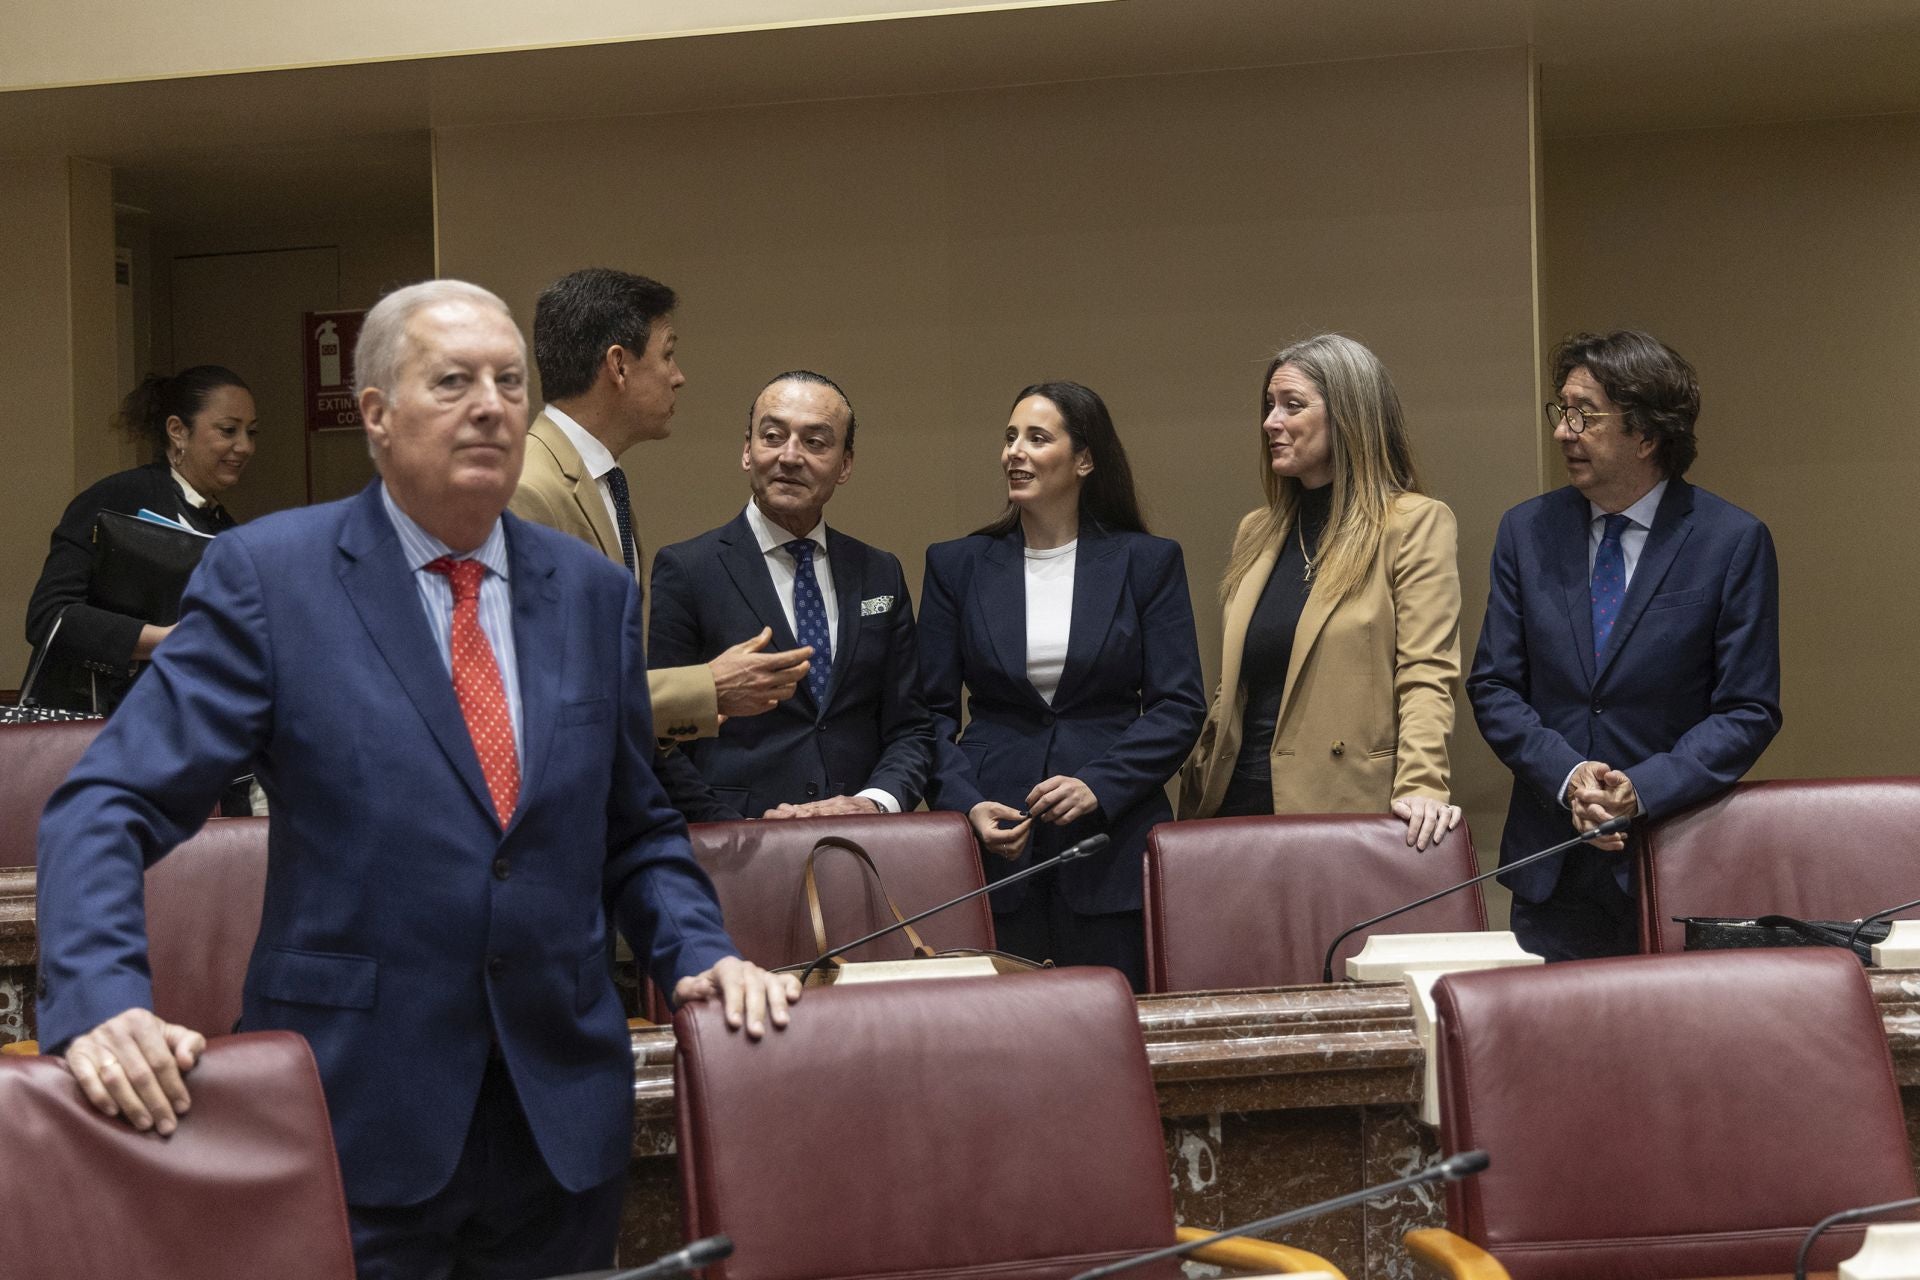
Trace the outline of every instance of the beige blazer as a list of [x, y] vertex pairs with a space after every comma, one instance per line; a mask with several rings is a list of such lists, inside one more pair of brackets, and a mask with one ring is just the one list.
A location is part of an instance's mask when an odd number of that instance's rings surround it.
[[[1376, 563], [1361, 584], [1337, 605], [1316, 580], [1298, 622], [1270, 755], [1274, 813], [1384, 812], [1395, 799], [1425, 796], [1448, 802], [1450, 781], [1448, 746], [1460, 673], [1458, 618], [1460, 605], [1455, 519], [1447, 505], [1422, 495], [1405, 493], [1392, 506]], [[1240, 748], [1246, 694], [1240, 668], [1247, 629], [1280, 552], [1278, 543], [1263, 551], [1224, 607], [1221, 679], [1197, 747], [1182, 771], [1178, 817], [1212, 817], [1222, 804]], [[1235, 546], [1253, 534], [1255, 512], [1242, 520]]]
[[[623, 565], [619, 534], [596, 484], [575, 447], [552, 419], [542, 412], [529, 429], [522, 474], [509, 508], [518, 516], [581, 539]], [[650, 670], [649, 687], [657, 733], [664, 739], [685, 740], [718, 735], [717, 694], [710, 669], [704, 665]], [[636, 529], [636, 558], [641, 557]]]

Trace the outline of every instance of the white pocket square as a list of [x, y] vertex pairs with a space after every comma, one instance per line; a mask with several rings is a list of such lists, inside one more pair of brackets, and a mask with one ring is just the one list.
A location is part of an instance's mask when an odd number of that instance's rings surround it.
[[861, 603], [861, 617], [867, 617], [879, 615], [889, 612], [893, 606], [896, 597], [889, 595], [864, 599]]

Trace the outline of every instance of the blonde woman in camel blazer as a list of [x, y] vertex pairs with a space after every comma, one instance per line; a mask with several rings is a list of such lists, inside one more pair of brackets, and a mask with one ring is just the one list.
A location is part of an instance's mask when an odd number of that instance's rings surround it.
[[1447, 506], [1420, 493], [1397, 396], [1383, 367], [1366, 347], [1336, 334], [1295, 343], [1275, 356], [1263, 381], [1263, 481], [1269, 502], [1242, 519], [1222, 589], [1224, 642], [1221, 679], [1198, 745], [1182, 771], [1180, 818], [1275, 813], [1392, 812], [1408, 823], [1407, 843], [1424, 849], [1458, 825], [1461, 810], [1451, 803], [1448, 747], [1459, 675], [1459, 598], [1455, 519]]

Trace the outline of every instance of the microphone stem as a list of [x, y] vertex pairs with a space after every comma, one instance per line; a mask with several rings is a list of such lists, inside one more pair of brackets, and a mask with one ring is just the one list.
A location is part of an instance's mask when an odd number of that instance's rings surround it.
[[1047, 870], [1064, 861], [1073, 860], [1095, 850], [1078, 851], [1080, 846], [1075, 846], [1053, 857], [989, 884], [884, 927], [860, 938], [824, 952], [815, 958], [802, 973], [800, 980], [803, 987], [814, 970], [829, 960], [961, 903]]
[[1888, 1213], [1920, 1207], [1920, 1197], [1836, 1212], [1816, 1223], [1803, 1240], [1796, 1258], [1794, 1280], [1806, 1280], [1806, 1268], [1811, 1249], [1821, 1235], [1831, 1227]]
[[1849, 950], [1853, 949], [1863, 928], [1867, 925], [1920, 905], [1920, 898], [1865, 917], [1856, 922], [1848, 937], [1847, 944]]
[[1356, 933], [1463, 889], [1480, 883], [1501, 874], [1517, 870], [1548, 857], [1556, 855], [1605, 834], [1616, 834], [1620, 828], [1609, 829], [1617, 819], [1613, 819], [1561, 843], [1511, 863], [1500, 866], [1469, 879], [1350, 927], [1337, 936], [1327, 950], [1323, 965], [1323, 983], [1332, 983], [1334, 957], [1341, 943]]

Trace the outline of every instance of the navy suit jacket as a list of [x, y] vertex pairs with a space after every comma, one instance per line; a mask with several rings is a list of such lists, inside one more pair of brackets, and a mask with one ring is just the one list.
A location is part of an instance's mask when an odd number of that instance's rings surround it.
[[[1604, 653], [1594, 658], [1588, 561], [1590, 507], [1582, 493], [1568, 486], [1515, 507], [1501, 521], [1493, 554], [1488, 608], [1467, 687], [1482, 735], [1516, 777], [1500, 853], [1503, 864], [1571, 837], [1573, 830], [1558, 793], [1569, 772], [1584, 759], [1602, 760], [1631, 776], [1645, 816], [1658, 818], [1706, 799], [1735, 782], [1753, 765], [1780, 727], [1777, 562], [1768, 528], [1752, 515], [1677, 478], [1667, 485]], [[1555, 857], [1503, 881], [1525, 902], [1543, 902], [1556, 885], [1564, 859]], [[1626, 888], [1628, 859], [1620, 856], [1616, 876]]]
[[[1076, 553], [1068, 656], [1051, 706], [1028, 680], [1024, 540], [1018, 528], [997, 538], [978, 534], [928, 548], [920, 628], [922, 672], [940, 749], [929, 804], [964, 813], [988, 798], [1024, 810], [1031, 787], [1051, 776], [1070, 774], [1088, 785], [1100, 805], [1095, 812], [1064, 827], [1039, 822], [1019, 859], [984, 856], [987, 878], [995, 881], [1099, 831], [1110, 835], [1106, 852], [1059, 868], [1067, 901], [1075, 912], [1095, 915], [1141, 908], [1141, 861], [1150, 827], [1173, 817], [1164, 788], [1196, 743], [1207, 708], [1182, 551], [1174, 541], [1139, 533], [1105, 532], [1089, 523], [1082, 528]], [[1026, 881], [992, 895], [997, 911], [1017, 908], [1033, 884]], [[961, 690], [965, 686], [969, 721], [961, 733]]]
[[[662, 759], [672, 797], [691, 822], [755, 818], [782, 803], [802, 803], [877, 787], [894, 796], [905, 812], [917, 807], [924, 792], [932, 757], [932, 729], [920, 691], [912, 603], [898, 558], [829, 528], [826, 547], [840, 615], [830, 681], [824, 707], [804, 679], [792, 697], [759, 716], [729, 718], [716, 737], [682, 744]], [[725, 526], [658, 551], [653, 565], [649, 653], [655, 668], [701, 664], [770, 625], [775, 649], [798, 648], [752, 528], [743, 512]]]
[[44, 812], [39, 841], [40, 1029], [51, 1050], [129, 1006], [151, 1006], [140, 873], [197, 828], [235, 768], [251, 758], [271, 804], [270, 859], [261, 928], [247, 973], [241, 1029], [293, 1029], [311, 1043], [325, 1087], [350, 1204], [412, 1204], [446, 1185], [467, 1135], [492, 1042], [497, 1041], [540, 1149], [558, 1181], [578, 1192], [623, 1171], [631, 1142], [632, 1059], [624, 1014], [610, 977], [606, 904], [663, 987], [732, 953], [711, 888], [649, 767], [654, 745], [636, 583], [580, 541], [505, 515], [525, 741], [519, 804], [505, 832], [497, 821], [468, 731], [376, 482], [355, 499], [268, 516], [215, 539], [190, 583], [179, 627]]

